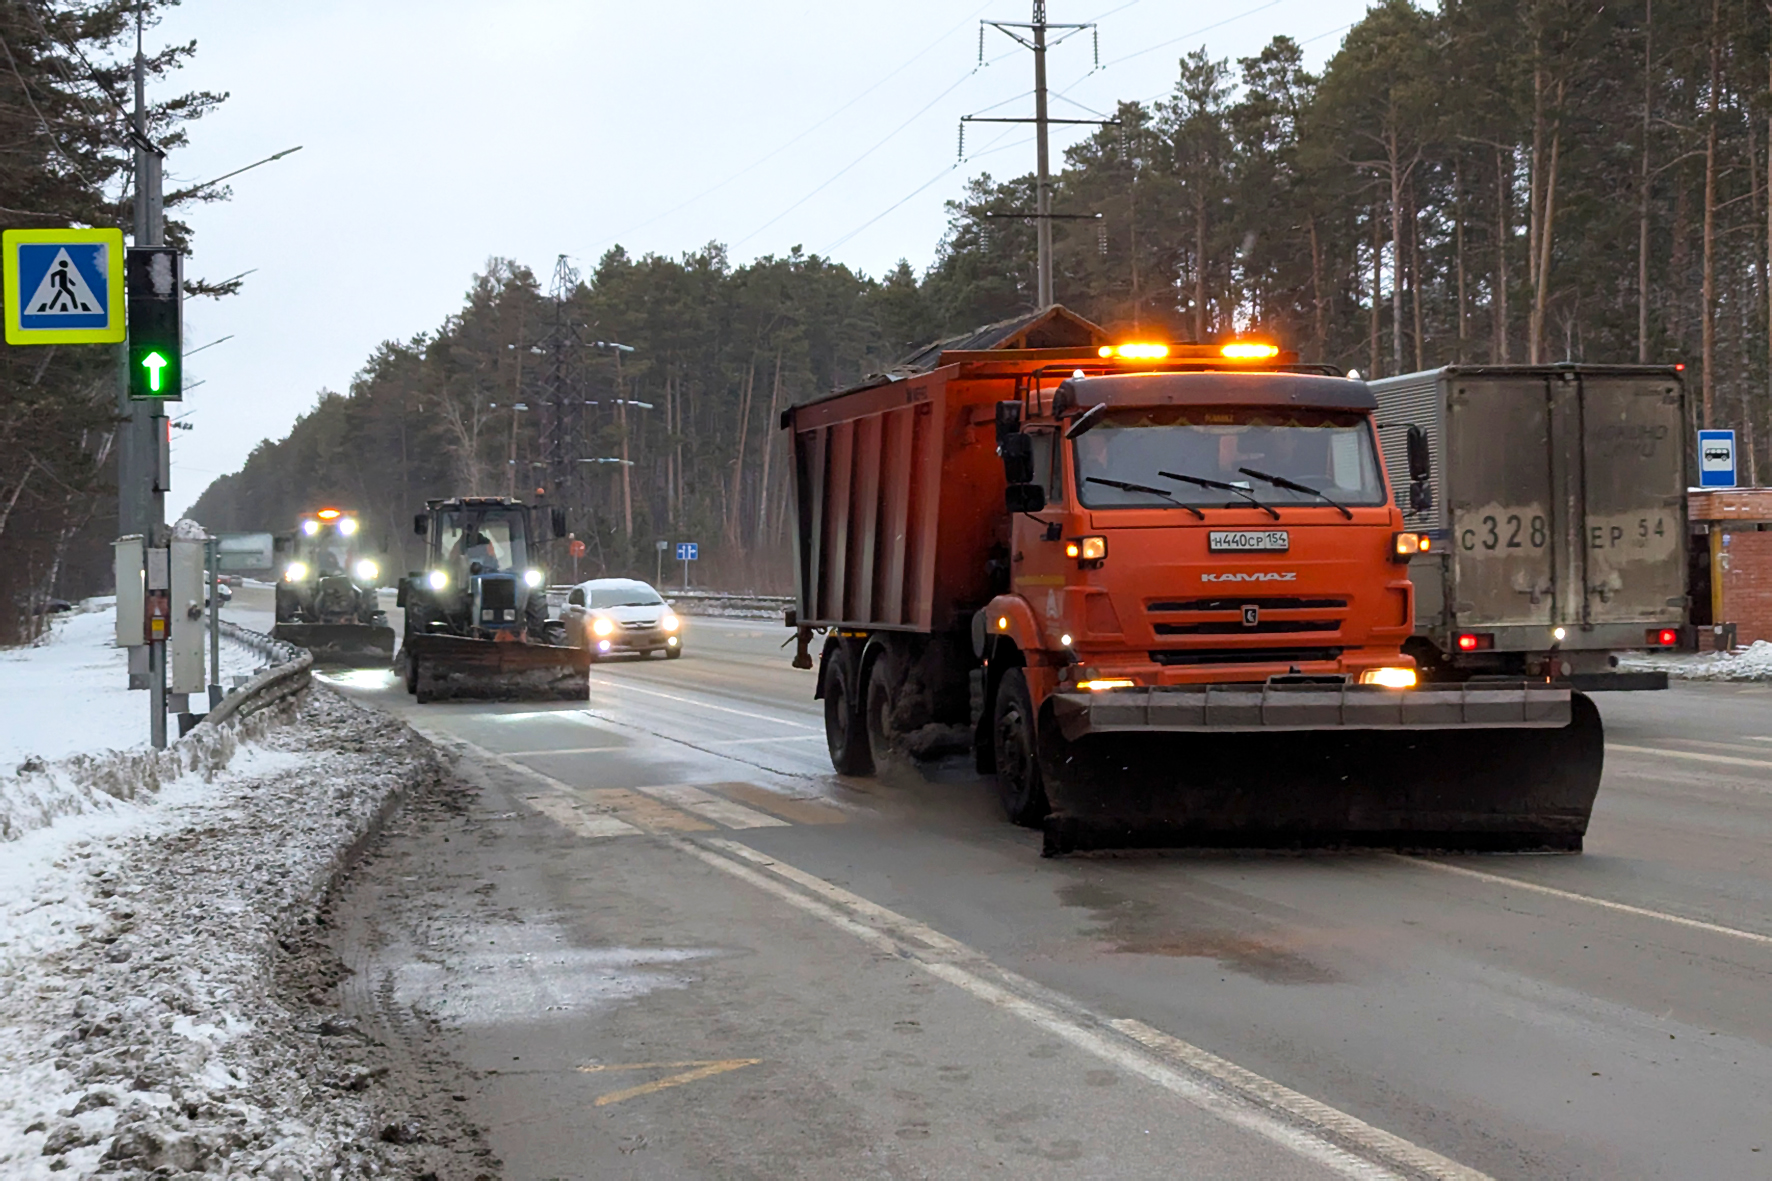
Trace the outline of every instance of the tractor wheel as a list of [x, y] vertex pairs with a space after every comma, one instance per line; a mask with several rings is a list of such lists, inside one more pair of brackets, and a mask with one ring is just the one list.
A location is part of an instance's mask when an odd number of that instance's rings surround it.
[[831, 652], [826, 665], [824, 681], [824, 706], [827, 743], [833, 767], [840, 774], [863, 776], [874, 774], [874, 761], [869, 746], [861, 699], [862, 690], [850, 648], [839, 643]]
[[1018, 667], [1004, 672], [997, 692], [993, 714], [992, 737], [999, 791], [1008, 818], [1014, 823], [1027, 827], [1038, 827], [1050, 810], [1045, 792], [1039, 763], [1034, 713], [1024, 671]]

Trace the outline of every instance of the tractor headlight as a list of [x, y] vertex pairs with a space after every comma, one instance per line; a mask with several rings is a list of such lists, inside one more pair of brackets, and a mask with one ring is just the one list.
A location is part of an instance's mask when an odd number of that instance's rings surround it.
[[449, 581], [447, 573], [442, 570], [432, 570], [427, 577], [427, 582], [432, 591], [441, 591], [447, 586]]
[[286, 566], [284, 573], [285, 581], [293, 583], [305, 580], [309, 572], [306, 564], [299, 561], [293, 561]]
[[611, 635], [615, 629], [614, 623], [606, 617], [597, 617], [592, 624], [592, 630], [595, 635], [602, 637]]
[[680, 626], [680, 620], [674, 613], [667, 611], [661, 616], [660, 625], [665, 632], [670, 633], [676, 632]]
[[530, 588], [538, 588], [543, 584], [544, 578], [543, 574], [540, 570], [534, 569], [529, 569], [524, 572], [523, 578], [524, 584]]
[[361, 559], [355, 564], [354, 571], [358, 582], [367, 584], [375, 581], [379, 573], [379, 568], [373, 560], [367, 559]]
[[349, 537], [355, 534], [358, 530], [359, 522], [353, 517], [341, 517], [336, 523], [336, 528], [341, 535]]
[[1393, 667], [1379, 667], [1362, 671], [1359, 678], [1359, 683], [1365, 685], [1375, 685], [1392, 689], [1406, 689], [1415, 687], [1417, 680], [1417, 673], [1413, 668]]
[[314, 518], [304, 519], [301, 523], [301, 530], [304, 535], [311, 536], [317, 535], [319, 528], [319, 522]]

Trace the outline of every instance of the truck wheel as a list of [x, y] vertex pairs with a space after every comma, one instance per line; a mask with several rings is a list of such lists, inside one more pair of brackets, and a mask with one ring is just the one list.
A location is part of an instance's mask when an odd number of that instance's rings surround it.
[[1014, 824], [1037, 828], [1050, 810], [1040, 773], [1033, 706], [1023, 669], [1014, 668], [1004, 672], [996, 694], [991, 733], [999, 791], [1007, 816]]
[[874, 774], [874, 762], [868, 741], [861, 703], [861, 690], [850, 649], [839, 644], [831, 653], [825, 669], [824, 686], [825, 727], [830, 758], [836, 771], [841, 774], [862, 776]]
[[867, 735], [871, 751], [883, 758], [891, 751], [893, 743], [892, 722], [895, 700], [891, 657], [882, 652], [872, 661], [867, 681], [864, 712]]

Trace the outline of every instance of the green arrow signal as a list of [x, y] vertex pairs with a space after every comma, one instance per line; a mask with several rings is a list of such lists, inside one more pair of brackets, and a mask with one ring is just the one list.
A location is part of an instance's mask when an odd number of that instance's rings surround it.
[[141, 365], [149, 370], [149, 390], [156, 393], [161, 391], [161, 371], [171, 363], [159, 352], [155, 351], [147, 354], [141, 361]]

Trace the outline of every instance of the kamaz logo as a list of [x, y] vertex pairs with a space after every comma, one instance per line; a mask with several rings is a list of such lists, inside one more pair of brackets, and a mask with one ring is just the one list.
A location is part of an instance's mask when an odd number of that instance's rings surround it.
[[1296, 580], [1296, 571], [1279, 572], [1245, 572], [1205, 573], [1201, 575], [1202, 582], [1239, 583], [1264, 582], [1288, 582]]

